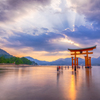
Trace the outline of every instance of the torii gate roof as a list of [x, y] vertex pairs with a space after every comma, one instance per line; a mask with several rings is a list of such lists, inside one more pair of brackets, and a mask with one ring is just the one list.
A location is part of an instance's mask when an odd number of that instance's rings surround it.
[[85, 48], [73, 49], [69, 49], [68, 47], [68, 50], [72, 52], [77, 51], [81, 51], [92, 50], [96, 48], [96, 44], [95, 46]]

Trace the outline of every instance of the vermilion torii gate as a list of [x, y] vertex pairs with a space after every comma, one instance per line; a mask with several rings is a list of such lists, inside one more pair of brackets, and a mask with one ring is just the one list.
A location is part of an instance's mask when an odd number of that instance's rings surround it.
[[88, 56], [88, 54], [93, 54], [93, 52], [88, 52], [94, 49], [96, 49], [96, 46], [92, 46], [94, 47], [83, 48], [77, 49], [68, 49], [68, 50], [73, 53], [70, 55], [74, 55], [76, 57], [72, 57], [72, 68], [74, 66], [78, 66], [78, 57], [77, 59], [76, 55], [86, 54], [85, 59], [85, 67], [91, 67], [91, 57]]

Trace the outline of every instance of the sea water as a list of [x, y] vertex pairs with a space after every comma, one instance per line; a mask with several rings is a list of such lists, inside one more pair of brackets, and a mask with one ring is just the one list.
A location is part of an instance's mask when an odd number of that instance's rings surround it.
[[63, 66], [63, 70], [60, 70], [58, 73], [57, 70], [57, 66], [38, 66], [34, 67], [11, 67], [5, 68], [8, 70], [1, 70], [0, 73], [0, 100], [100, 100], [100, 67], [98, 66], [93, 66], [91, 69], [83, 67], [78, 68], [76, 72], [72, 69], [71, 65], [68, 69], [67, 65], [65, 69], [65, 66]]

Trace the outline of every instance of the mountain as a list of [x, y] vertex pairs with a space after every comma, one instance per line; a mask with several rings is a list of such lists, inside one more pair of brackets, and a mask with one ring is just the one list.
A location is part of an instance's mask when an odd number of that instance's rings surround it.
[[9, 58], [13, 56], [11, 55], [2, 49], [0, 49], [0, 57], [3, 56], [6, 58]]
[[66, 59], [61, 58], [60, 59], [50, 62], [51, 65], [71, 65], [71, 58], [64, 58]]
[[[39, 59], [35, 59], [29, 56], [26, 56], [28, 57], [24, 57], [26, 58], [34, 63], [37, 63], [39, 65], [71, 65], [71, 61], [72, 63], [71, 58], [64, 58], [66, 59], [61, 58], [57, 60], [51, 62], [38, 60]], [[2, 49], [0, 49], [0, 57], [3, 56], [6, 58], [7, 58], [14, 57]], [[100, 57], [96, 58], [92, 58], [91, 61], [92, 65], [100, 65]], [[79, 65], [85, 65], [85, 60], [81, 58], [78, 59]]]
[[[0, 57], [3, 56], [5, 56], [3, 57], [7, 59], [8, 57], [10, 61], [11, 56], [12, 57], [14, 57], [13, 60], [18, 58], [11, 55], [2, 49], [0, 49]], [[21, 58], [20, 59], [26, 64], [30, 62], [28, 61], [30, 59], [27, 59], [23, 57]], [[36, 65], [38, 64], [34, 61], [31, 60], [33, 59], [30, 60], [32, 63], [32, 65]]]
[[100, 65], [100, 57], [96, 58], [92, 58], [91, 61], [92, 65]]
[[[66, 59], [61, 58], [57, 60], [51, 62], [43, 61], [38, 60], [28, 56], [29, 57], [25, 57], [28, 59], [32, 61], [36, 61], [35, 62], [39, 64], [37, 65], [71, 65], [71, 58], [64, 58]], [[85, 65], [84, 64], [84, 59], [80, 58], [79, 59], [79, 64]]]
[[[71, 65], [71, 58], [64, 58], [66, 59], [61, 58], [57, 60], [51, 62], [38, 60], [28, 56], [26, 57], [24, 58], [26, 58], [34, 63], [37, 63], [39, 65]], [[2, 49], [0, 49], [0, 57], [3, 56], [6, 58], [7, 58], [14, 57]], [[91, 61], [92, 65], [100, 65], [100, 57], [96, 58], [92, 58]], [[84, 65], [85, 64], [85, 60], [81, 58], [78, 59], [79, 65]]]
[[[28, 59], [32, 61], [34, 61], [39, 65], [71, 65], [71, 61], [72, 63], [71, 58], [64, 58], [66, 59], [61, 58], [57, 60], [51, 62], [43, 61], [38, 60], [28, 56], [29, 57], [25, 57]], [[100, 57], [96, 58], [92, 58], [91, 61], [92, 65], [100, 65]], [[79, 65], [85, 65], [85, 60], [81, 58], [78, 59]]]
[[28, 56], [26, 57], [24, 57], [31, 61], [35, 61], [38, 65], [48, 65], [46, 64], [50, 62], [45, 61], [41, 61]]

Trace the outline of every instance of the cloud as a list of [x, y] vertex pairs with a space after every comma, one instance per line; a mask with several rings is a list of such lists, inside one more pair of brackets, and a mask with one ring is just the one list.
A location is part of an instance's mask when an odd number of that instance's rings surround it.
[[76, 47], [75, 45], [65, 41], [66, 39], [66, 37], [62, 34], [60, 34], [52, 32], [45, 32], [47, 33], [37, 34], [38, 35], [23, 33], [15, 33], [15, 35], [10, 36], [7, 38], [8, 37], [3, 38], [7, 41], [6, 42], [4, 46], [10, 48], [16, 48], [14, 49], [21, 48], [26, 48], [28, 47], [33, 48], [34, 51], [44, 51], [51, 52], [64, 51], [68, 50], [68, 48], [72, 47]]
[[97, 43], [100, 39], [100, 29], [95, 29], [91, 27], [82, 26], [82, 25], [78, 27], [76, 26], [74, 27], [74, 31], [69, 29], [64, 30], [62, 33], [66, 35], [71, 39], [81, 44], [87, 45], [85, 44], [90, 45], [96, 45]]
[[[68, 29], [68, 28], [60, 33], [59, 34], [54, 32], [48, 32], [47, 33], [48, 29], [43, 27], [41, 29], [46, 31], [46, 32], [39, 34], [35, 34], [38, 30], [37, 28], [34, 32], [33, 30], [33, 34], [30, 34], [22, 32], [21, 34], [21, 32], [17, 33], [19, 32], [14, 32], [14, 34], [7, 37], [6, 38], [2, 38], [6, 40], [6, 42], [4, 46], [13, 48], [17, 49], [18, 48], [24, 48], [28, 47], [33, 48], [34, 51], [45, 51], [50, 52], [61, 51], [65, 51], [69, 49], [67, 48], [77, 48], [79, 47], [75, 45], [75, 44], [79, 44], [81, 48], [81, 46], [85, 46], [83, 47], [89, 46], [98, 45], [100, 38], [100, 34], [99, 36], [100, 31], [99, 29], [95, 29], [92, 27], [81, 26], [83, 25], [79, 26], [76, 26], [75, 25], [74, 30]], [[66, 37], [67, 35], [67, 39]]]
[[40, 29], [47, 31], [48, 31], [48, 28], [41, 27], [43, 28]]
[[100, 26], [100, 16], [99, 18], [100, 14], [100, 7], [99, 3], [100, 5], [100, 0], [82, 0], [84, 1], [80, 0], [82, 1], [78, 0], [69, 0], [71, 3], [71, 7], [70, 5], [71, 9], [72, 9], [76, 11], [81, 14], [85, 15], [85, 19], [90, 22], [92, 22], [95, 27]]
[[54, 39], [60, 38], [64, 38], [64, 36], [60, 34], [56, 34], [52, 32], [47, 33], [49, 34], [46, 33], [38, 35], [33, 36], [35, 35], [25, 34], [24, 33], [22, 34], [23, 33], [17, 34], [16, 32], [17, 36], [12, 36], [8, 38], [4, 38], [9, 42], [11, 43], [9, 44], [10, 43], [6, 44], [6, 46], [11, 47], [17, 48], [18, 46], [18, 48], [27, 47], [31, 47], [36, 51], [51, 51], [55, 50], [53, 51], [60, 49], [60, 48], [59, 44], [58, 46], [54, 44], [53, 44], [51, 40]]
[[1, 1], [0, 2], [0, 22], [2, 22], [13, 21], [11, 22], [15, 21], [16, 18], [18, 18], [22, 17], [28, 13], [32, 10], [34, 13], [36, 9], [37, 10], [38, 10], [43, 7], [43, 8], [48, 5], [50, 4], [51, 0], [3, 0]]
[[46, 53], [43, 55], [48, 56], [66, 56], [64, 55], [70, 56], [70, 52], [68, 51], [63, 51], [59, 52], [60, 51], [56, 52], [52, 52]]

